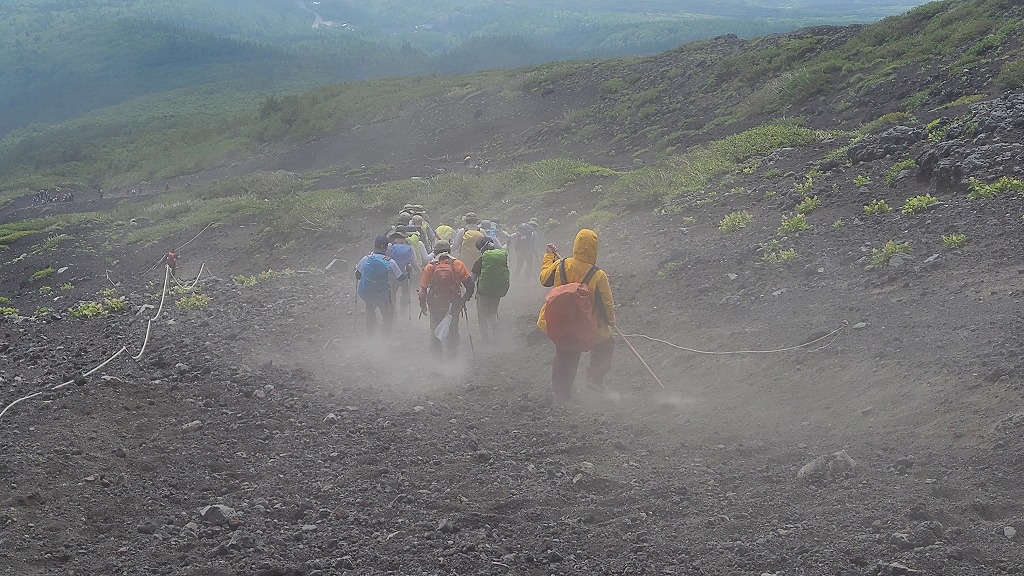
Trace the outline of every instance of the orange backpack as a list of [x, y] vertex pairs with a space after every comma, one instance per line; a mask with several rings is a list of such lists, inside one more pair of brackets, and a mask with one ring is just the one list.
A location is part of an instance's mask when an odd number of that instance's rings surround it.
[[594, 311], [593, 301], [595, 294], [590, 290], [589, 283], [599, 269], [595, 266], [590, 269], [580, 283], [568, 283], [565, 270], [565, 263], [563, 259], [558, 263], [562, 284], [551, 289], [546, 296], [544, 314], [547, 335], [559, 349], [575, 352], [591, 351], [599, 341], [598, 323]]

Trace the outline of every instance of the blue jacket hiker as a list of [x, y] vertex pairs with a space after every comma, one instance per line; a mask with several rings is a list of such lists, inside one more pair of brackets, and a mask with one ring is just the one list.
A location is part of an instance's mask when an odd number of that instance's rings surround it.
[[[391, 301], [396, 309], [400, 309], [402, 314], [411, 314], [411, 290], [409, 278], [414, 274], [418, 275], [421, 269], [417, 261], [415, 249], [410, 243], [406, 233], [396, 229], [389, 234], [390, 245], [387, 254], [395, 263], [404, 274], [405, 278], [390, 283]], [[399, 299], [398, 293], [400, 289], [403, 293]]]
[[405, 273], [394, 260], [386, 256], [388, 249], [388, 237], [378, 236], [374, 243], [374, 251], [360, 260], [356, 267], [356, 277], [358, 281], [357, 293], [366, 305], [366, 325], [368, 334], [373, 334], [378, 328], [376, 310], [380, 309], [383, 325], [383, 333], [390, 333], [394, 317], [394, 305], [391, 289], [392, 280], [399, 282], [405, 279]]

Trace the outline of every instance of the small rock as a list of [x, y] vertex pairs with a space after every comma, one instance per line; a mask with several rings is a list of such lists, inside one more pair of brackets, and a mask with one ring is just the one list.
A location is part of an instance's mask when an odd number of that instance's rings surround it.
[[142, 534], [152, 535], [156, 532], [157, 526], [152, 522], [148, 521], [137, 526], [137, 531]]
[[923, 261], [926, 263], [931, 263], [937, 260], [940, 256], [940, 254], [936, 253], [930, 256]]
[[180, 534], [181, 537], [187, 539], [194, 539], [198, 538], [199, 530], [199, 525], [194, 522], [188, 522], [183, 528]]
[[66, 266], [59, 268], [56, 272], [56, 274], [62, 274], [68, 270], [70, 268], [67, 266]]
[[730, 280], [736, 280], [738, 277], [738, 275], [733, 273], [730, 273], [726, 275], [729, 279]]
[[1003, 530], [1004, 535], [1007, 539], [1012, 540], [1016, 539], [1017, 534], [1017, 530], [1012, 526], [1006, 526]]
[[209, 558], [214, 558], [227, 555], [229, 551], [226, 543], [222, 543], [207, 552], [206, 556]]
[[860, 330], [864, 329], [869, 325], [865, 322], [860, 322], [851, 327], [855, 330]]
[[240, 515], [233, 509], [224, 505], [217, 504], [204, 507], [200, 511], [200, 517], [203, 522], [215, 525], [222, 525], [239, 523]]
[[863, 416], [867, 416], [872, 414], [877, 409], [873, 406], [869, 406], [860, 410], [860, 412]]
[[196, 431], [202, 428], [203, 424], [202, 420], [194, 420], [182, 426], [182, 432], [189, 432]]
[[333, 413], [329, 413], [323, 420], [323, 423], [330, 425], [337, 424], [340, 420], [337, 415]]
[[456, 527], [453, 521], [447, 518], [440, 521], [436, 530], [443, 533], [452, 533], [456, 532]]
[[244, 550], [250, 548], [254, 545], [254, 538], [241, 530], [237, 530], [233, 534], [226, 546], [229, 551], [235, 552]]
[[186, 364], [180, 362], [175, 364], [174, 368], [175, 372], [181, 373], [188, 372], [190, 367]]

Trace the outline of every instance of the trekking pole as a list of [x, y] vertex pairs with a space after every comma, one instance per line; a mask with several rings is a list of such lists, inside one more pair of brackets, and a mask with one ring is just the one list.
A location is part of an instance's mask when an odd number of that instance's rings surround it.
[[640, 361], [646, 369], [649, 374], [659, 385], [663, 390], [667, 390], [665, 386], [653, 371], [648, 364], [620, 331], [617, 326], [613, 326], [615, 333], [623, 340], [633, 353]]
[[473, 341], [471, 330], [469, 324], [468, 312], [465, 306], [463, 306], [462, 311], [466, 321], [466, 330], [470, 344], [472, 355], [475, 362], [476, 359], [475, 349]]

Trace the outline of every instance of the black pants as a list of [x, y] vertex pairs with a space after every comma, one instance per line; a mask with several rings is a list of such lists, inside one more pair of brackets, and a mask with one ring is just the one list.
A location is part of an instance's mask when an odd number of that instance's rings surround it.
[[384, 334], [390, 334], [392, 328], [394, 317], [394, 306], [389, 293], [388, 296], [383, 302], [366, 302], [366, 328], [369, 335], [374, 335], [378, 327], [376, 311], [380, 309], [382, 320], [382, 330]]

